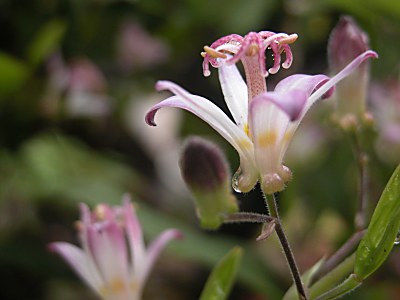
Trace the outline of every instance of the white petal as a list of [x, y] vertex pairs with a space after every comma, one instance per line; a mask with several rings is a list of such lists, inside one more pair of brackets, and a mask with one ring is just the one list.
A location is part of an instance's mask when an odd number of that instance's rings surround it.
[[[286, 129], [289, 123], [289, 116], [274, 103], [278, 99], [273, 99], [276, 93], [265, 93], [263, 97], [257, 97], [253, 99], [250, 105], [250, 129], [253, 139], [256, 163], [260, 173], [260, 181], [263, 191], [268, 194], [280, 191], [284, 188], [288, 172], [282, 167], [282, 161], [283, 155], [282, 146], [286, 137]], [[271, 98], [275, 101], [271, 101], [267, 98]]]
[[238, 151], [242, 163], [243, 160], [248, 165], [254, 166], [253, 155], [253, 145], [251, 140], [243, 130], [234, 124], [222, 110], [210, 101], [202, 97], [195, 95], [189, 93], [174, 83], [166, 81], [161, 81], [157, 83], [157, 87], [159, 90], [163, 90], [167, 89], [177, 95], [169, 98], [152, 107], [146, 115], [146, 122], [150, 125], [155, 126], [154, 118], [156, 113], [160, 108], [167, 107], [176, 107], [184, 109], [193, 113], [206, 122], [212, 127], [234, 147]]
[[224, 62], [223, 61], [218, 69], [219, 73], [219, 78], [226, 103], [237, 125], [243, 129], [241, 130], [246, 130], [248, 118], [248, 93], [247, 86], [235, 64], [229, 65]]

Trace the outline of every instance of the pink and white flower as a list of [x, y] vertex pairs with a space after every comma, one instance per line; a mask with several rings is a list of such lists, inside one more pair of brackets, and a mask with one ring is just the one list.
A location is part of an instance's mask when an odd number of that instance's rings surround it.
[[147, 249], [145, 247], [141, 227], [133, 206], [129, 199], [125, 199], [122, 207], [110, 207], [105, 204], [99, 204], [92, 213], [84, 203], [80, 205], [81, 215], [81, 220], [78, 224], [80, 241], [82, 248], [66, 242], [55, 242], [50, 244], [49, 248], [63, 257], [74, 270], [102, 299], [123, 300], [134, 300], [141, 299], [142, 290], [156, 259], [169, 240], [181, 238], [182, 234], [173, 228], [163, 232], [153, 241]]
[[[265, 193], [274, 193], [282, 190], [291, 177], [291, 171], [283, 163], [284, 155], [296, 129], [313, 103], [322, 98], [327, 98], [332, 94], [335, 84], [353, 72], [362, 62], [371, 57], [378, 57], [374, 51], [365, 51], [351, 62], [342, 70], [332, 78], [324, 75], [310, 75], [296, 74], [288, 77], [279, 82], [273, 91], [267, 91], [265, 77], [278, 72], [281, 65], [281, 53], [285, 52], [286, 59], [282, 64], [282, 68], [290, 68], [293, 58], [290, 46], [297, 38], [296, 34], [291, 35], [263, 31], [258, 33], [252, 32], [243, 37], [236, 34], [229, 35], [214, 42], [210, 47], [206, 46], [202, 54], [204, 58], [203, 69], [205, 77], [210, 75], [209, 64], [218, 69], [221, 86], [225, 101], [232, 115], [234, 122], [218, 107], [207, 99], [190, 93], [171, 81], [159, 81], [156, 85], [157, 90], [168, 90], [175, 95], [153, 106], [146, 115], [146, 122], [150, 125], [155, 126], [155, 114], [162, 107], [177, 107], [190, 111], [205, 121], [227, 140], [239, 152], [240, 162], [240, 167], [233, 178], [233, 186], [235, 190], [245, 192], [250, 191], [259, 180]], [[272, 51], [274, 59], [273, 67], [266, 71], [266, 57], [265, 53], [267, 49]], [[246, 80], [245, 82], [235, 64], [240, 60], [243, 64]]]

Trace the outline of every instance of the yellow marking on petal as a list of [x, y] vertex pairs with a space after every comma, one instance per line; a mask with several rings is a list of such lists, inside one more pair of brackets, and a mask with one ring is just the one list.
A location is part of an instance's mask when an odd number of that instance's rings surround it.
[[271, 130], [273, 131], [267, 131], [259, 135], [257, 140], [259, 145], [262, 147], [267, 147], [273, 145], [277, 140], [277, 134], [275, 130]]
[[125, 290], [125, 284], [123, 280], [119, 277], [117, 277], [113, 279], [110, 284], [110, 288], [113, 293], [120, 293]]
[[243, 129], [247, 136], [249, 136], [249, 128], [248, 123], [246, 123], [243, 125]]
[[239, 145], [244, 148], [249, 148], [253, 145], [252, 144], [249, 140], [245, 139], [242, 139], [238, 141]]
[[108, 284], [99, 288], [99, 293], [104, 297], [108, 297], [108, 296], [117, 294], [121, 293], [125, 291], [126, 287], [125, 283], [122, 278], [118, 277], [116, 277]]
[[288, 36], [283, 38], [279, 39], [278, 43], [283, 45], [284, 44], [292, 44], [298, 39], [298, 35], [296, 34], [292, 34]]
[[293, 136], [293, 132], [291, 131], [286, 131], [284, 135], [284, 138], [283, 138], [285, 142], [287, 142], [291, 141], [291, 140]]
[[227, 57], [227, 55], [216, 50], [208, 46], [204, 46], [204, 52], [201, 53], [201, 54], [204, 58], [206, 54], [208, 54], [213, 58], [221, 58], [226, 59]]

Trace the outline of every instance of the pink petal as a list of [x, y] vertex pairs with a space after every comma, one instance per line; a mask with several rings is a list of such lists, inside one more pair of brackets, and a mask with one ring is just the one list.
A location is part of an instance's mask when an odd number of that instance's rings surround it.
[[[272, 103], [282, 111], [286, 113], [291, 121], [298, 119], [305, 105], [308, 96], [306, 92], [302, 89], [297, 88], [295, 89], [290, 89], [280, 92], [267, 92], [259, 95], [255, 97], [251, 103], [256, 108], [261, 102], [266, 101]], [[251, 112], [255, 110], [254, 108], [251, 108]], [[253, 102], [257, 102], [254, 105]]]
[[149, 246], [147, 251], [147, 255], [146, 268], [142, 279], [144, 280], [146, 279], [154, 264], [161, 252], [170, 241], [174, 239], [181, 239], [183, 238], [183, 234], [178, 230], [174, 229], [170, 229], [163, 231]]
[[145, 262], [146, 252], [141, 226], [136, 214], [134, 207], [132, 204], [129, 196], [125, 194], [123, 208], [124, 206], [124, 218], [127, 237], [129, 245], [132, 264], [131, 268], [131, 274], [140, 274], [144, 272], [145, 266]]
[[93, 290], [98, 292], [100, 288], [104, 285], [101, 277], [96, 267], [91, 262], [86, 253], [79, 248], [74, 245], [64, 242], [57, 242], [49, 244], [49, 249], [55, 252], [64, 258], [65, 260], [71, 267]]
[[115, 221], [105, 221], [101, 223], [99, 222], [87, 228], [88, 245], [92, 256], [93, 256], [94, 260], [106, 282], [111, 282], [117, 279], [127, 282], [129, 270], [129, 263], [126, 243], [123, 229], [119, 227]]
[[349, 75], [363, 63], [366, 59], [371, 58], [378, 58], [378, 54], [371, 50], [369, 50], [364, 52], [357, 57], [343, 69], [323, 85], [311, 95], [309, 102], [313, 103], [314, 102], [325, 94], [340, 81]]

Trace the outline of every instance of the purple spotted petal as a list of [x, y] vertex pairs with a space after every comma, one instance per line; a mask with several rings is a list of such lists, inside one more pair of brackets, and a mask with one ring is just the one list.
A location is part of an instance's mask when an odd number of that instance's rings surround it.
[[[286, 113], [291, 121], [298, 119], [305, 105], [308, 96], [306, 92], [301, 89], [297, 88], [293, 89], [284, 90], [280, 92], [275, 91], [273, 92], [267, 92], [259, 95], [255, 97], [251, 103], [256, 102], [256, 103], [260, 102], [265, 101], [272, 103], [282, 111]], [[255, 109], [251, 109], [251, 111]]]
[[314, 102], [320, 98], [339, 82], [349, 75], [363, 63], [366, 59], [371, 58], [378, 58], [378, 54], [371, 50], [369, 50], [364, 52], [357, 57], [343, 69], [333, 77], [324, 84], [317, 90], [312, 94], [309, 101], [313, 103]]

